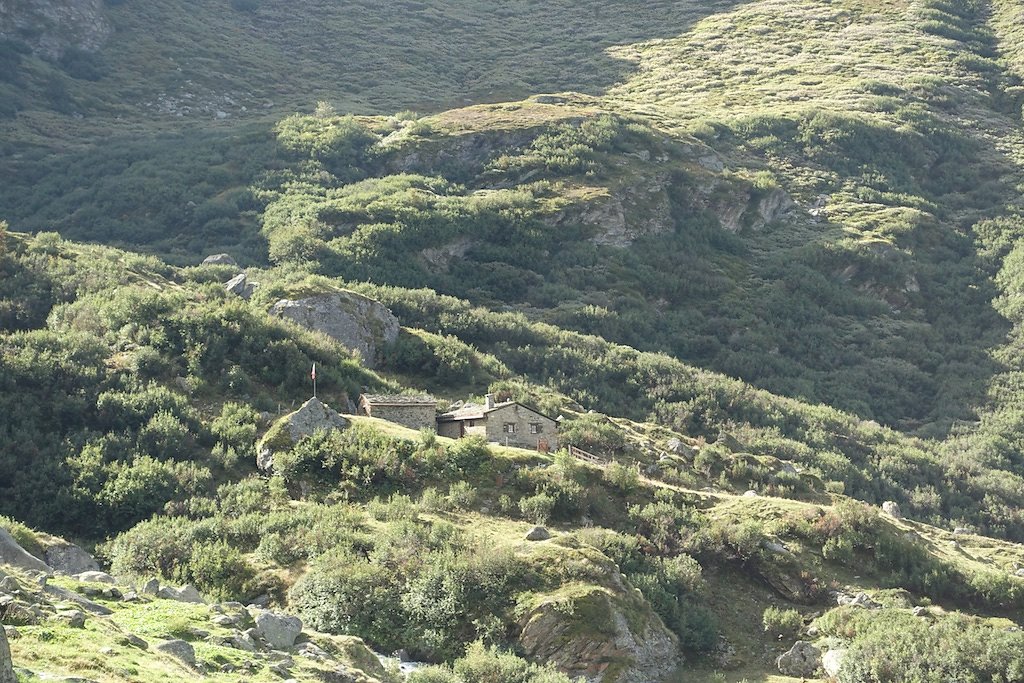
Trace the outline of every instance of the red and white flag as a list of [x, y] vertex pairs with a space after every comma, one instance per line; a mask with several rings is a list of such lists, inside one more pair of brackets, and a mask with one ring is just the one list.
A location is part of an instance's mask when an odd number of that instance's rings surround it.
[[315, 361], [312, 365], [311, 375], [311, 379], [315, 380], [316, 378], [316, 368]]

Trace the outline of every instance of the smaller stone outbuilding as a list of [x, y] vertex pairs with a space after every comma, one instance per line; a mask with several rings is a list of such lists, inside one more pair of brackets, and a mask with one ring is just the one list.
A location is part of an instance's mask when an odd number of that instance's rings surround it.
[[438, 435], [453, 438], [478, 435], [490, 442], [547, 452], [558, 449], [558, 421], [514, 401], [496, 403], [493, 394], [488, 394], [484, 405], [470, 404], [443, 414], [437, 420]]
[[381, 395], [364, 394], [360, 396], [359, 409], [362, 414], [396, 423], [417, 430], [428, 428], [432, 429], [436, 428], [437, 400], [431, 396]]

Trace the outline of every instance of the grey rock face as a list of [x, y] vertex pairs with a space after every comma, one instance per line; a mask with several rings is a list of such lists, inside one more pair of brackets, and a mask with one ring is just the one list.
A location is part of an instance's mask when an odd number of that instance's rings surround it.
[[861, 592], [854, 596], [842, 593], [837, 594], [836, 599], [837, 605], [844, 606], [858, 607], [866, 609], [877, 609], [882, 606], [873, 600], [865, 593]]
[[196, 667], [195, 653], [192, 645], [182, 640], [175, 639], [163, 642], [155, 646], [155, 650], [169, 655], [177, 659], [191, 668]]
[[787, 676], [800, 677], [813, 677], [821, 666], [822, 660], [822, 653], [817, 647], [805, 641], [798, 641], [789, 651], [779, 656], [776, 662], [779, 672]]
[[347, 291], [330, 292], [299, 300], [280, 300], [272, 308], [270, 314], [288, 319], [306, 328], [322, 332], [361, 356], [365, 365], [372, 368], [379, 352], [384, 346], [395, 341], [400, 328], [399, 321], [387, 308], [378, 302], [356, 293]]
[[247, 274], [243, 272], [235, 276], [224, 285], [226, 291], [242, 298], [249, 301], [255, 291], [257, 283], [249, 282], [247, 278]]
[[18, 683], [14, 673], [11, 655], [5, 629], [0, 628], [0, 683]]
[[667, 443], [667, 449], [673, 454], [682, 456], [691, 457], [693, 456], [693, 449], [678, 438], [672, 437]]
[[885, 501], [882, 505], [882, 511], [896, 519], [901, 519], [902, 517], [901, 510], [898, 504], [893, 501]]
[[535, 526], [525, 535], [526, 540], [533, 541], [539, 541], [548, 539], [551, 537], [549, 532], [543, 526]]
[[239, 266], [229, 254], [223, 253], [208, 256], [203, 260], [202, 265], [220, 265]]
[[51, 568], [43, 562], [26, 551], [20, 546], [6, 529], [0, 527], [0, 564], [6, 564], [20, 569], [44, 572], [48, 574], [52, 572]]
[[113, 31], [112, 27], [103, 14], [103, 0], [1, 0], [0, 5], [0, 37], [26, 43], [36, 54], [52, 60], [59, 59], [68, 49], [75, 48], [90, 52], [99, 49]]
[[281, 650], [293, 647], [296, 639], [302, 630], [302, 621], [296, 617], [267, 611], [258, 615], [256, 619], [256, 628], [259, 634], [272, 649]]

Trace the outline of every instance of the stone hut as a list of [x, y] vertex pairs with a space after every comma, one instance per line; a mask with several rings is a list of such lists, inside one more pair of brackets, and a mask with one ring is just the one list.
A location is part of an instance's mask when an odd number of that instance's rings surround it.
[[360, 398], [359, 409], [362, 414], [396, 423], [413, 429], [436, 428], [436, 420], [437, 402], [435, 398], [430, 396], [380, 395], [363, 394]]
[[487, 441], [513, 446], [548, 451], [558, 449], [558, 421], [514, 401], [496, 403], [493, 394], [487, 394], [484, 405], [470, 404], [440, 415], [437, 421], [438, 435], [453, 438], [476, 435], [483, 436]]

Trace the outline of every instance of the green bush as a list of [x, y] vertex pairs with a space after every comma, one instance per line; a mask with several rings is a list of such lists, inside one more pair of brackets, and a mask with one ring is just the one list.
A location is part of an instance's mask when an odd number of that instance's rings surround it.
[[542, 525], [547, 523], [555, 506], [555, 498], [545, 493], [541, 492], [531, 496], [522, 498], [519, 502], [519, 510], [524, 517], [535, 524]]
[[763, 611], [762, 621], [764, 632], [772, 636], [779, 638], [795, 636], [803, 626], [802, 616], [796, 609], [782, 609], [774, 606], [770, 606]]

